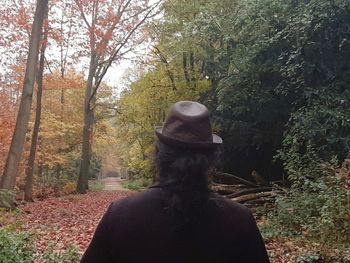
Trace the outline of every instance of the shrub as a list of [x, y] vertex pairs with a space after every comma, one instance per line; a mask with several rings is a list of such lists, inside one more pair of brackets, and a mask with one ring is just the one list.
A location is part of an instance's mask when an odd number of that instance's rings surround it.
[[146, 178], [138, 178], [140, 179], [129, 180], [122, 183], [124, 187], [133, 190], [140, 190], [144, 189], [148, 187], [152, 184], [152, 179]]
[[0, 207], [6, 208], [10, 209], [11, 207], [11, 203], [10, 205], [9, 200], [12, 200], [15, 196], [15, 192], [7, 189], [0, 189]]
[[79, 257], [78, 250], [75, 246], [68, 246], [65, 250], [55, 251], [53, 245], [51, 244], [42, 255], [39, 256], [40, 260], [42, 260], [47, 263], [55, 263], [59, 262], [66, 263], [72, 263], [77, 262], [79, 261]]
[[19, 263], [17, 262], [26, 263], [31, 263], [35, 251], [31, 241], [32, 239], [32, 235], [26, 232], [22, 233], [17, 233], [10, 230], [6, 228], [0, 228], [0, 262], [5, 263]]
[[68, 181], [70, 182], [68, 182], [64, 185], [62, 190], [65, 195], [71, 194], [75, 192], [76, 188], [76, 182]]
[[270, 219], [279, 227], [286, 232], [297, 235], [301, 234], [307, 238], [316, 240], [320, 242], [350, 244], [350, 201], [349, 203], [350, 190], [348, 187], [337, 174], [338, 169], [335, 162], [326, 162], [319, 158], [313, 148], [308, 146], [305, 153], [301, 154], [294, 151], [289, 151], [289, 157], [285, 163], [293, 187], [283, 196], [278, 197], [276, 201], [277, 210]]
[[89, 190], [92, 191], [99, 191], [103, 190], [104, 186], [103, 182], [102, 182], [98, 180], [90, 180], [89, 183]]
[[28, 232], [16, 232], [8, 227], [6, 228], [0, 228], [0, 263], [27, 263], [36, 262], [55, 263], [60, 262], [64, 263], [69, 263], [78, 262], [79, 258], [78, 249], [74, 246], [68, 246], [65, 250], [61, 250], [57, 251], [51, 243], [42, 254], [37, 253], [34, 246], [35, 234]]

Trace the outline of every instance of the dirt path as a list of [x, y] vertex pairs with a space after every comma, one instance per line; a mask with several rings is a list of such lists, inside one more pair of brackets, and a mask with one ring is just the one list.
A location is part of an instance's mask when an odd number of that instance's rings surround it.
[[103, 189], [101, 190], [106, 191], [130, 191], [130, 190], [123, 187], [122, 184], [123, 179], [122, 179], [119, 177], [107, 177], [103, 179], [101, 179], [101, 181], [104, 185]]

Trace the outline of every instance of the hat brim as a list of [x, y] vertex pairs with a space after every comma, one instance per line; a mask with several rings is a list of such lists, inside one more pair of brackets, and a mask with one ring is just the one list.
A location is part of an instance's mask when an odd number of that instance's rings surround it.
[[198, 142], [188, 141], [182, 140], [178, 138], [174, 138], [163, 134], [163, 128], [157, 128], [156, 127], [155, 132], [159, 140], [160, 141], [166, 144], [168, 144], [176, 146], [194, 148], [214, 148], [221, 144], [223, 142], [222, 138], [215, 134], [212, 134], [212, 141], [210, 142]]

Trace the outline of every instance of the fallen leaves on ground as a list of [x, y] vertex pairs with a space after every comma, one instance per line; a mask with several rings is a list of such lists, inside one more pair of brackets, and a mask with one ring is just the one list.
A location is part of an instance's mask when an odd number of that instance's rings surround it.
[[[56, 251], [65, 249], [70, 246], [76, 246], [79, 250], [79, 254], [82, 254], [87, 247], [91, 239], [97, 225], [110, 203], [121, 199], [129, 195], [131, 192], [123, 191], [116, 191], [114, 192], [104, 191], [98, 192], [90, 192], [84, 195], [73, 195], [62, 197], [51, 197], [41, 201], [23, 204], [18, 207], [21, 212], [17, 213], [7, 213], [5, 220], [2, 216], [0, 224], [8, 224], [15, 225], [16, 229], [33, 232], [37, 234], [36, 243], [36, 247], [39, 253], [45, 251], [49, 246], [53, 246]], [[278, 237], [265, 240], [271, 263], [285, 263], [290, 262], [294, 255], [298, 255], [303, 249], [304, 245], [299, 246], [289, 238]]]
[[[350, 263], [350, 261], [345, 259], [345, 257], [349, 258], [350, 250], [339, 247], [340, 248], [335, 248], [326, 242], [320, 243], [313, 241], [307, 239], [300, 236], [296, 237], [276, 236], [276, 237], [265, 239], [266, 247], [268, 251], [271, 263], [292, 263], [296, 262], [296, 258], [301, 256], [312, 255], [321, 255], [326, 257], [328, 261], [316, 261], [319, 262]], [[339, 257], [343, 258], [340, 262]], [[301, 261], [304, 262], [312, 262], [310, 261]]]
[[90, 192], [84, 195], [74, 195], [57, 198], [51, 197], [41, 201], [25, 204], [18, 207], [23, 212], [16, 216], [16, 220], [23, 222], [22, 229], [32, 231], [37, 234], [36, 243], [36, 247], [39, 252], [44, 250], [50, 245], [54, 245], [55, 250], [65, 249], [72, 245], [78, 247], [80, 254], [86, 249], [91, 239], [97, 225], [110, 203], [130, 195], [130, 192], [122, 191], [112, 192], [102, 191], [100, 192]]

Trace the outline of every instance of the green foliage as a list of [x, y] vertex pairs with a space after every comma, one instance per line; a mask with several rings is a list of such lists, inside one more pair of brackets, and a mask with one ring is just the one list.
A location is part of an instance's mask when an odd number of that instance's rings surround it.
[[[250, 147], [258, 148], [262, 145], [269, 145], [276, 157], [283, 165], [292, 186], [288, 192], [277, 199], [277, 211], [272, 219], [280, 231], [333, 243], [343, 243], [350, 242], [349, 188], [337, 174], [336, 169], [350, 151], [350, 34], [350, 3], [344, 0], [313, 0], [303, 1], [287, 0], [197, 1], [169, 0], [164, 5], [164, 19], [153, 27], [161, 51], [167, 50], [164, 57], [168, 58], [168, 64], [157, 62], [150, 72], [143, 75], [128, 92], [120, 98], [126, 113], [122, 126], [123, 140], [129, 139], [133, 144], [125, 145], [129, 162], [137, 170], [150, 171], [151, 149], [154, 126], [161, 124], [164, 111], [174, 100], [184, 98], [197, 87], [198, 81], [206, 81], [207, 88], [188, 98], [197, 98], [209, 106], [213, 113], [228, 151], [238, 146], [245, 151]], [[238, 125], [252, 132], [252, 136], [243, 131], [244, 139], [232, 138], [232, 132]], [[172, 86], [166, 71], [171, 71], [179, 90], [170, 90]], [[194, 81], [187, 81], [191, 66], [186, 66], [191, 58], [194, 71]], [[170, 98], [171, 91], [175, 95]], [[163, 92], [168, 87], [168, 93]]]
[[104, 184], [99, 180], [89, 180], [89, 190], [92, 191], [100, 191], [104, 188]]
[[9, 201], [14, 199], [15, 195], [14, 191], [6, 189], [0, 189], [0, 208], [5, 208], [9, 209], [12, 208], [12, 207]]
[[153, 180], [149, 178], [141, 178], [137, 179], [125, 181], [121, 184], [126, 188], [132, 190], [142, 190], [146, 188], [147, 188], [152, 185]]
[[63, 194], [68, 194], [67, 189], [68, 191], [67, 185], [71, 185], [76, 183], [77, 173], [70, 173], [75, 168], [66, 169], [63, 167], [58, 167], [52, 170], [49, 168], [44, 169], [42, 176], [39, 176], [36, 180], [34, 188], [34, 192], [37, 198], [42, 199], [51, 196], [59, 196]]
[[[301, 192], [294, 191], [285, 197], [280, 197], [277, 202], [277, 211], [272, 220], [277, 228], [291, 235], [303, 235], [309, 239], [318, 240], [334, 244], [339, 243], [343, 243], [345, 244], [349, 242], [349, 213], [345, 210], [348, 206], [346, 197], [344, 192], [339, 194], [333, 189], [321, 194]], [[328, 195], [332, 193], [332, 197]]]
[[118, 151], [120, 154], [122, 164], [129, 169], [129, 174], [134, 178], [150, 178], [154, 176], [154, 167], [153, 163], [154, 147], [154, 141], [155, 137], [154, 132], [155, 127], [161, 126], [164, 120], [165, 114], [170, 105], [179, 100], [195, 100], [199, 98], [200, 94], [209, 88], [207, 80], [197, 80], [195, 89], [189, 89], [186, 84], [186, 80], [182, 77], [182, 71], [173, 69], [174, 84], [177, 89], [174, 90], [168, 75], [167, 69], [155, 62], [156, 65], [154, 69], [146, 73], [142, 73], [135, 82], [132, 83], [130, 88], [122, 93], [118, 103], [118, 113], [116, 121], [118, 140]]
[[[350, 149], [350, 110], [349, 106], [350, 40], [348, 29], [350, 25], [350, 4], [346, 1], [329, 1], [323, 0], [295, 1], [244, 0], [220, 5], [206, 3], [201, 9], [199, 14], [182, 30], [196, 32], [192, 38], [196, 39], [203, 48], [200, 54], [204, 64], [204, 74], [207, 75], [218, 101], [214, 105], [221, 123], [224, 139], [229, 138], [233, 126], [238, 122], [262, 132], [260, 138], [251, 136], [259, 141], [257, 145], [267, 143], [279, 151], [278, 157], [283, 163], [292, 187], [288, 194], [277, 199], [278, 211], [276, 217], [280, 227], [284, 227], [291, 233], [302, 234], [312, 238], [337, 242], [349, 242], [349, 192], [334, 173], [328, 172], [342, 162]], [[225, 140], [228, 149], [237, 146], [237, 140]], [[284, 129], [284, 136], [274, 136]], [[246, 147], [256, 142], [248, 141]]]
[[6, 228], [0, 228], [0, 262], [5, 263], [16, 263], [20, 262], [27, 263], [31, 263], [35, 252], [31, 241], [33, 236], [29, 233], [18, 233], [11, 231]]
[[[320, 176], [325, 172], [322, 163], [331, 161], [338, 162], [344, 159], [346, 155], [350, 150], [350, 110], [338, 106], [336, 102], [329, 98], [327, 103], [314, 105], [307, 107], [303, 107], [293, 113], [289, 123], [289, 128], [283, 140], [283, 147], [278, 156], [284, 161], [286, 171], [288, 172], [289, 178], [296, 186], [302, 186], [307, 179], [318, 180]], [[324, 93], [323, 97], [326, 97], [326, 93]], [[328, 175], [322, 177], [326, 179]]]
[[99, 173], [100, 173], [102, 165], [102, 162], [101, 157], [96, 154], [93, 153], [90, 160], [89, 175], [89, 179], [97, 179]]
[[78, 251], [75, 246], [68, 246], [65, 250], [57, 251], [54, 248], [52, 244], [47, 247], [43, 254], [38, 254], [34, 246], [35, 234], [28, 232], [17, 232], [7, 227], [2, 227], [4, 228], [0, 228], [0, 263], [20, 263], [43, 262], [50, 263], [65, 262], [67, 263], [78, 262], [79, 258]]
[[350, 240], [350, 203], [349, 201], [350, 191], [335, 172], [335, 165], [323, 162], [310, 147], [305, 154], [299, 155], [289, 156], [287, 168], [290, 173], [293, 184], [291, 189], [285, 195], [278, 198], [276, 202], [277, 207], [277, 211], [271, 219], [277, 227], [290, 234], [298, 235], [302, 235], [308, 238], [331, 244], [338, 243], [349, 244]]
[[79, 256], [77, 247], [71, 245], [69, 246], [64, 250], [59, 251], [55, 251], [54, 248], [53, 244], [52, 244], [48, 246], [48, 247], [43, 254], [44, 255], [40, 255], [40, 260], [42, 260], [47, 263], [58, 263], [56, 262], [69, 263], [78, 262], [79, 260]]

